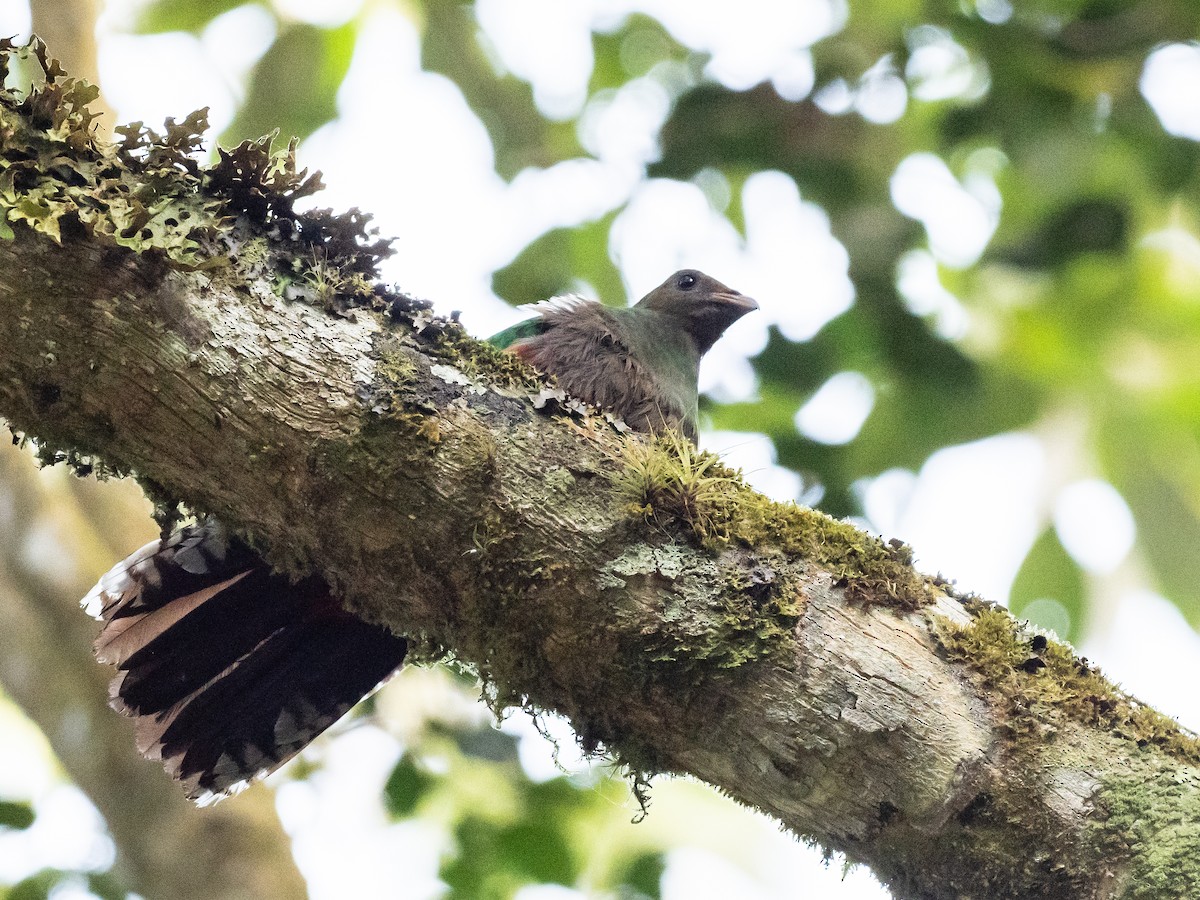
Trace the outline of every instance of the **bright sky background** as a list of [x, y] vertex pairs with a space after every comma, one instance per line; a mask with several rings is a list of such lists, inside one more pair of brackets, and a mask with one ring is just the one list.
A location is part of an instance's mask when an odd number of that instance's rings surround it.
[[[655, 155], [654, 133], [669, 111], [669, 96], [661, 78], [642, 77], [587, 110], [580, 134], [593, 159], [573, 160], [505, 182], [494, 174], [488, 136], [449, 80], [420, 71], [418, 36], [411, 23], [389, 4], [375, 3], [339, 100], [340, 117], [304, 142], [301, 161], [326, 174], [320, 205], [369, 209], [383, 232], [399, 239], [384, 276], [448, 311], [461, 308], [466, 327], [483, 336], [520, 317], [490, 292], [490, 275], [544, 229], [586, 222], [627, 201], [609, 246], [635, 299], [682, 265], [698, 266], [759, 300], [763, 311], [738, 323], [705, 362], [702, 385], [720, 399], [751, 399], [757, 386], [747, 358], [763, 349], [769, 324], [802, 341], [854, 302], [844, 249], [830, 234], [827, 218], [780, 172], [756, 174], [744, 187], [745, 237], [719, 213], [730, 187], [717, 175], [688, 183], [641, 180], [642, 166]], [[1020, 562], [1045, 523], [1053, 520], [1068, 551], [1091, 573], [1117, 585], [1084, 651], [1138, 696], [1200, 728], [1200, 640], [1168, 602], [1137, 587], [1133, 521], [1120, 495], [1088, 472], [1057, 433], [1006, 435], [937, 453], [919, 472], [890, 471], [861, 487], [870, 527], [913, 544], [921, 567], [953, 576], [963, 588], [1003, 601]], [[769, 78], [786, 97], [802, 97], [813, 87], [808, 46], [844, 22], [844, 2], [820, 0], [478, 0], [479, 18], [503, 66], [532, 82], [539, 105], [548, 114], [575, 115], [581, 108], [591, 64], [590, 30], [640, 9], [658, 17], [681, 43], [713, 54], [707, 74], [739, 89]], [[401, 869], [414, 897], [437, 896], [436, 866], [442, 837], [418, 823], [384, 824], [378, 801], [380, 787], [400, 751], [395, 739], [374, 728], [360, 728], [320, 747], [328, 766], [313, 783], [286, 785], [278, 800], [315, 898], [392, 898]], [[156, 123], [207, 105], [215, 133], [231, 121], [246, 73], [273, 38], [272, 19], [254, 6], [220, 16], [202, 35], [127, 36], [133, 0], [113, 0], [100, 24], [102, 84], [119, 120]], [[915, 311], [936, 316], [937, 329], [950, 338], [970, 334], [970, 316], [937, 279], [937, 265], [967, 266], [981, 254], [1001, 214], [993, 152], [983, 151], [961, 181], [933, 154], [915, 154], [901, 163], [892, 180], [892, 201], [927, 229], [930, 247], [904, 260], [901, 289]], [[864, 870], [843, 875], [759, 817], [716, 816], [719, 834], [696, 834], [671, 857], [663, 889], [665, 898], [887, 897]], [[0, 710], [0, 795], [37, 798], [40, 823], [31, 832], [0, 837], [0, 878], [39, 868], [102, 863], [111, 851], [85, 798], [53, 777], [36, 734]], [[1172, 88], [1200, 79], [1200, 48], [1173, 44], [1152, 53], [1141, 86], [1169, 132], [1200, 140], [1200, 95]], [[834, 375], [794, 417], [798, 430], [835, 445], [852, 440], [873, 409], [874, 389], [861, 373]], [[987, 82], [945, 32], [917, 29], [908, 75], [923, 98], [978, 92]], [[797, 475], [776, 466], [770, 442], [761, 435], [722, 432], [702, 437], [772, 496], [809, 499]], [[826, 87], [817, 98], [821, 105], [884, 122], [900, 116], [907, 102], [903, 79], [882, 67], [857, 97], [844, 86]], [[663, 783], [646, 827], [682, 827], [704, 814], [693, 794]], [[329, 25], [357, 14], [362, 3], [288, 0], [277, 5], [296, 18]], [[504, 726], [523, 735], [522, 758], [531, 772], [552, 775], [548, 746], [521, 716]], [[2, 0], [0, 34], [28, 34], [25, 0]], [[722, 844], [744, 848], [741, 867], [703, 848]], [[577, 897], [560, 887], [523, 891], [524, 900]], [[1005, 0], [986, 0], [979, 9], [1002, 19], [1012, 12]]]

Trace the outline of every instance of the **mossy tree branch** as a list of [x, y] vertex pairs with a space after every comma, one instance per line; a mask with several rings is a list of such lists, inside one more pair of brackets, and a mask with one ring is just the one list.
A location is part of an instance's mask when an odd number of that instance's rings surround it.
[[[569, 404], [522, 366], [432, 316], [424, 304], [366, 283], [377, 248], [345, 219], [296, 217], [288, 199], [305, 178], [255, 146], [242, 147], [207, 173], [177, 161], [168, 138], [145, 138], [124, 154], [64, 140], [48, 169], [38, 141], [60, 140], [10, 102], [0, 125], [25, 142], [22, 173], [1, 192], [14, 235], [0, 247], [0, 413], [38, 439], [44, 453], [134, 472], [157, 493], [222, 517], [287, 571], [324, 571], [357, 613], [415, 637], [428, 656], [448, 651], [480, 672], [491, 702], [557, 711], [572, 720], [585, 748], [611, 750], [638, 772], [687, 772], [766, 812], [794, 831], [871, 868], [902, 897], [1178, 897], [1200, 892], [1196, 865], [1200, 822], [1200, 747], [1169, 720], [1127, 698], [1057, 644], [1018, 629], [1004, 612], [954, 597], [945, 584], [914, 573], [908, 552], [811, 511], [767, 502], [714, 460], [675, 440], [641, 443]], [[139, 228], [112, 222], [129, 214], [128, 190], [105, 187], [104, 179], [145, 189]], [[176, 125], [175, 147], [191, 145], [187, 129]]]

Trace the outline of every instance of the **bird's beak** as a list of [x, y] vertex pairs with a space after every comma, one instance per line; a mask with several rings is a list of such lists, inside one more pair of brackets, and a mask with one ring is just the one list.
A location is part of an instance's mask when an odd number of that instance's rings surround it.
[[759, 309], [759, 304], [752, 298], [735, 291], [730, 290], [718, 292], [714, 295], [718, 300], [732, 309], [737, 311], [738, 317]]

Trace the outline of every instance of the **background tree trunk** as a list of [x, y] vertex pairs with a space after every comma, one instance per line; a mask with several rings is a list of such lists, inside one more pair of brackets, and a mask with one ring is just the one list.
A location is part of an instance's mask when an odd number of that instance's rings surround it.
[[[95, 28], [101, 0], [30, 0], [33, 31], [45, 41], [63, 65], [65, 70], [96, 85], [100, 85]], [[92, 110], [102, 116], [99, 124], [103, 133], [110, 134], [115, 124], [112, 111], [101, 95], [93, 104]]]

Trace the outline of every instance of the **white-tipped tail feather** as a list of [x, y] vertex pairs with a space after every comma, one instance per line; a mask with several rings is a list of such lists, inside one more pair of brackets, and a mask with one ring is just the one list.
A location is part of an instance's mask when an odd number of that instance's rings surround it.
[[189, 796], [203, 803], [235, 791], [286, 762], [402, 665], [407, 647], [405, 640], [347, 613], [319, 577], [295, 581], [271, 571], [254, 552], [212, 520], [179, 530], [166, 541], [147, 544], [103, 576], [82, 604], [105, 623], [95, 644], [97, 658], [118, 668], [110, 687], [111, 706], [134, 719], [136, 748], [149, 758], [161, 759], [167, 772], [182, 783]]

